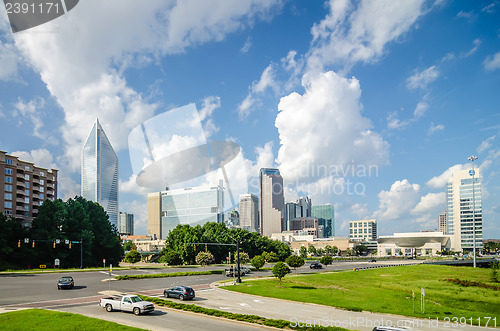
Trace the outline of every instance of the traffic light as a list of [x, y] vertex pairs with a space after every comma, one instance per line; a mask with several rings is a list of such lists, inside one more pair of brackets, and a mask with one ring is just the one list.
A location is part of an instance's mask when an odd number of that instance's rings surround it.
[[33, 240], [32, 245], [33, 249], [35, 246], [35, 240]]
[[19, 239], [18, 244], [18, 249], [21, 245], [21, 241]]
[[69, 245], [69, 249], [71, 249], [71, 246], [72, 244], [70, 240]]
[[56, 242], [54, 240], [53, 245], [54, 250], [56, 247]]

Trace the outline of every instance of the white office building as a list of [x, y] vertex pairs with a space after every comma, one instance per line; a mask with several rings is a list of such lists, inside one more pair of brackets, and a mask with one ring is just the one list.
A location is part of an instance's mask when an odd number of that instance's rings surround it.
[[257, 196], [252, 194], [244, 194], [240, 196], [239, 209], [240, 209], [239, 220], [240, 228], [250, 231], [255, 232], [259, 232], [259, 201]]
[[447, 184], [447, 211], [446, 215], [447, 231], [446, 233], [451, 236], [451, 250], [455, 251], [472, 252], [474, 244], [473, 236], [475, 231], [476, 249], [482, 249], [483, 236], [482, 201], [481, 183], [479, 169], [474, 169], [474, 184], [471, 170], [458, 170], [453, 173]]
[[350, 240], [362, 240], [373, 241], [377, 240], [377, 224], [375, 218], [370, 220], [366, 220], [350, 221], [349, 224], [350, 229], [349, 236]]

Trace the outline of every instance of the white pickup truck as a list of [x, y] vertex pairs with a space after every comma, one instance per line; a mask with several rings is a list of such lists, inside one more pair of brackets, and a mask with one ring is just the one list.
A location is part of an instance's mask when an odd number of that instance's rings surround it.
[[132, 312], [136, 315], [153, 312], [154, 310], [154, 304], [150, 302], [144, 301], [137, 295], [127, 295], [122, 297], [112, 297], [104, 298], [100, 299], [99, 305], [104, 308], [105, 308], [107, 312], [111, 312], [114, 310], [118, 310]]

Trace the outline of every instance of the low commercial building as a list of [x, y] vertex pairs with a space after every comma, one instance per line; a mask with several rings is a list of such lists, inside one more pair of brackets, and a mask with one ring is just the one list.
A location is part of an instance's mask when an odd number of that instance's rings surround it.
[[433, 256], [437, 255], [444, 250], [449, 250], [451, 246], [451, 236], [445, 235], [441, 232], [414, 232], [412, 233], [396, 233], [392, 236], [380, 236], [378, 239], [378, 245], [377, 254], [379, 257], [392, 256]]

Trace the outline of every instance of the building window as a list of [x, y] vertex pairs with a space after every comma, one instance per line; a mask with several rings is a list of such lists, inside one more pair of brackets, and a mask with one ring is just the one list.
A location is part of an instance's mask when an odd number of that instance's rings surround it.
[[4, 201], [4, 208], [12, 208], [12, 202], [8, 201]]
[[40, 192], [44, 192], [44, 187], [42, 187], [44, 186], [40, 187]]
[[8, 175], [13, 175], [13, 169], [7, 168], [5, 168], [5, 174]]
[[7, 200], [12, 200], [12, 194], [10, 193], [4, 193], [4, 199]]
[[5, 176], [5, 182], [8, 183], [13, 183], [13, 178], [8, 176]]
[[4, 187], [5, 189], [5, 191], [10, 192], [12, 192], [13, 186], [11, 185], [6, 184]]
[[46, 174], [42, 171], [39, 173], [41, 174], [39, 175], [44, 177], [45, 175]]
[[12, 210], [5, 210], [4, 213], [6, 215], [12, 215], [12, 213], [13, 215]]
[[30, 180], [30, 175], [29, 174], [25, 174], [24, 178], [26, 179], [24, 180]]
[[7, 159], [6, 158], [5, 163], [9, 165], [13, 165], [13, 160], [11, 159]]
[[30, 195], [30, 191], [28, 190], [24, 190], [24, 194], [25, 196], [29, 196]]
[[43, 200], [44, 200], [44, 195], [42, 192], [40, 195], [40, 199]]
[[25, 184], [25, 186], [24, 184], [25, 188], [30, 188], [30, 183], [28, 182], [23, 183]]
[[25, 211], [29, 211], [30, 209], [28, 205], [25, 205], [24, 208]]
[[25, 166], [25, 171], [30, 171], [30, 167], [29, 166]]
[[30, 199], [27, 197], [25, 198], [24, 199], [24, 203], [29, 204], [30, 203]]
[[24, 215], [26, 217], [30, 217], [30, 213], [29, 212], [25, 212]]
[[40, 185], [44, 185], [45, 182], [44, 179], [40, 179]]

